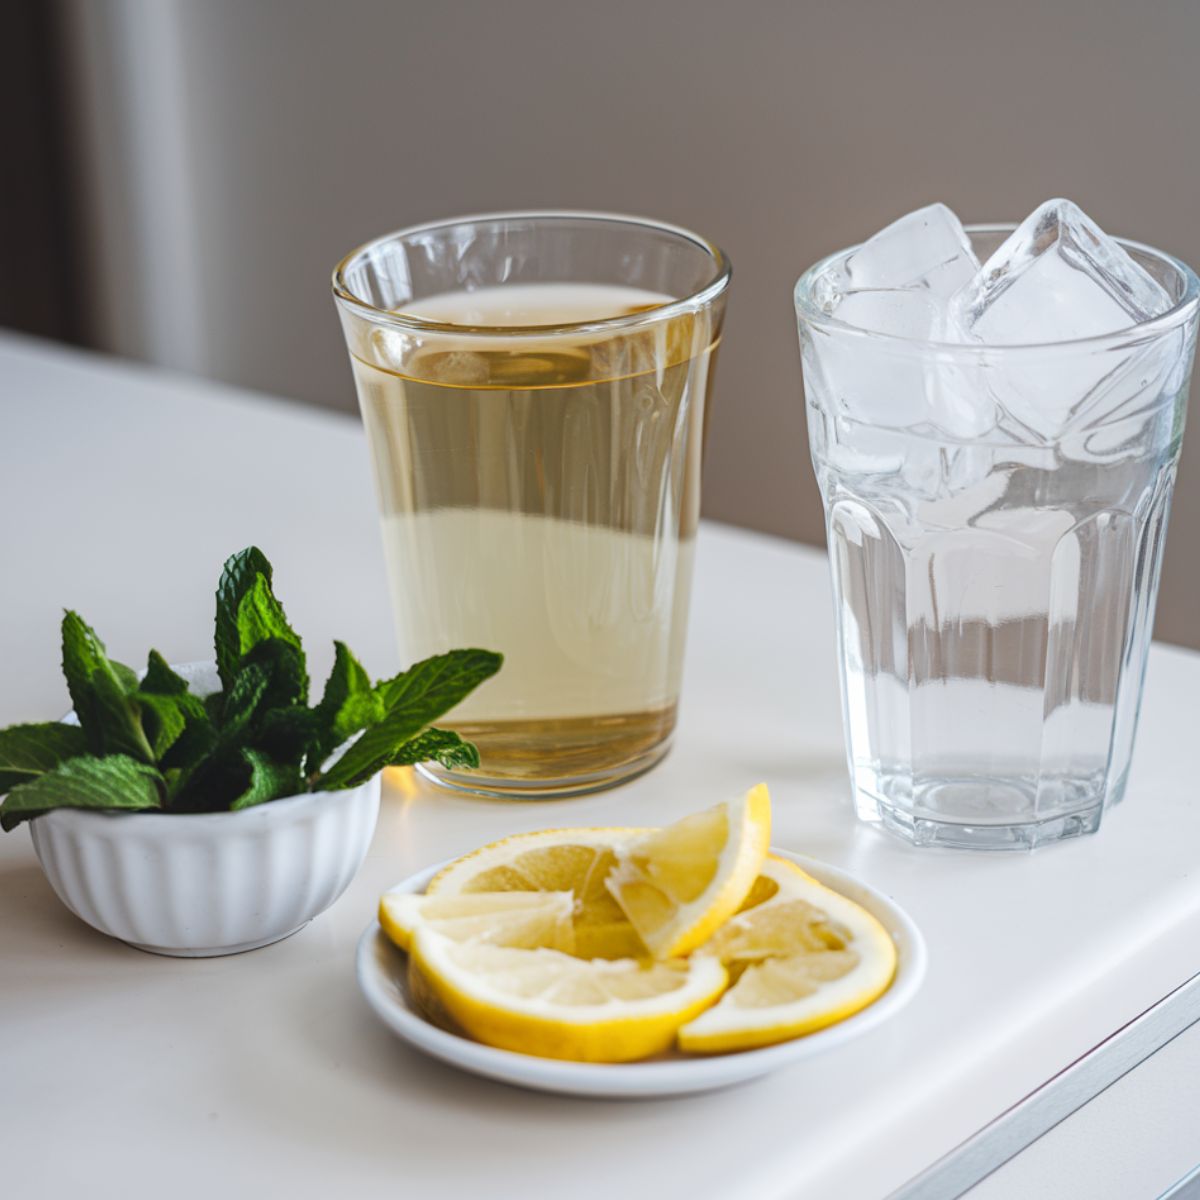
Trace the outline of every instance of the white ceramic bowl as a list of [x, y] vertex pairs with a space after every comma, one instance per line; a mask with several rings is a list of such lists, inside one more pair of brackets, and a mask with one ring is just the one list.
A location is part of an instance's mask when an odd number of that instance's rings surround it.
[[[253, 949], [286, 938], [330, 906], [348, 886], [364, 859], [375, 828], [381, 794], [378, 776], [357, 788], [333, 792], [306, 793], [237, 812], [186, 814], [94, 812], [74, 809], [53, 810], [29, 822], [34, 846], [47, 878], [63, 903], [90, 926], [143, 950], [180, 957], [218, 956]], [[216, 674], [210, 663], [175, 667], [200, 695], [216, 689]]]

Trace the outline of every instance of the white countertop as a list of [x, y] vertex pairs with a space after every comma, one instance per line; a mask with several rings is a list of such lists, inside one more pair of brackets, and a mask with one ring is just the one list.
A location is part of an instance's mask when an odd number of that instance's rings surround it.
[[[92, 932], [61, 906], [42, 877], [25, 828], [0, 837], [0, 1131], [6, 1195], [38, 1197], [356, 1196], [529, 1197], [661, 1197], [880, 1197], [929, 1165], [1200, 970], [1200, 811], [1193, 768], [1200, 655], [1159, 646], [1152, 652], [1138, 749], [1127, 799], [1097, 834], [1022, 857], [911, 849], [855, 823], [847, 801], [826, 563], [817, 551], [709, 524], [700, 537], [681, 720], [673, 752], [658, 769], [621, 789], [569, 801], [505, 803], [442, 795], [392, 772], [372, 850], [356, 882], [332, 909], [290, 940], [236, 958], [184, 961], [148, 956]], [[417, 869], [506, 833], [554, 825], [664, 822], [764, 780], [772, 786], [776, 844], [847, 867], [897, 899], [923, 926], [932, 959], [925, 989], [896, 1021], [842, 1049], [739, 1089], [686, 1099], [629, 1103], [569, 1100], [494, 1085], [421, 1057], [391, 1037], [357, 994], [353, 950], [382, 890]], [[377, 676], [395, 668], [365, 444], [355, 421], [6, 335], [0, 356], [0, 723], [55, 717], [68, 706], [57, 669], [60, 608], [77, 607], [121, 660], [139, 661], [151, 643], [175, 662], [208, 656], [214, 579], [228, 552], [254, 541], [274, 560], [277, 587], [321, 671], [331, 659], [330, 639], [344, 637]], [[808, 470], [805, 447], [796, 446], [796, 470]]]

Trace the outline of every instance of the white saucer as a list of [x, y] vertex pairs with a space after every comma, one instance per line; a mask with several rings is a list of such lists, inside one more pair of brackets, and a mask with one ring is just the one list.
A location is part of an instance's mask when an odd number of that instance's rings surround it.
[[[706, 1091], [744, 1082], [839, 1046], [871, 1030], [895, 1015], [911, 1000], [923, 981], [927, 958], [924, 940], [909, 916], [894, 902], [839, 869], [796, 854], [773, 850], [872, 912], [892, 935], [898, 950], [897, 976], [887, 992], [863, 1011], [833, 1026], [801, 1038], [761, 1049], [704, 1057], [674, 1054], [650, 1061], [626, 1064], [588, 1064], [548, 1059], [490, 1047], [446, 1031], [428, 1022], [411, 1006], [407, 986], [406, 956], [386, 936], [375, 921], [362, 934], [357, 951], [357, 976], [360, 987], [373, 1010], [399, 1037], [431, 1056], [478, 1075], [531, 1089], [579, 1096], [629, 1098], [677, 1095]], [[421, 893], [440, 865], [412, 875], [392, 890]]]

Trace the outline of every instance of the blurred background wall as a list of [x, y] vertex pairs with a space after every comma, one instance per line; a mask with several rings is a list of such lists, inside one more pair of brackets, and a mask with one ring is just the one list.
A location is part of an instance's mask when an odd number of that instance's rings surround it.
[[[1193, 0], [910, 0], [661, 0], [336, 0], [8, 0], [0, 25], [9, 49], [2, 99], [22, 163], [4, 204], [0, 313], [4, 323], [311, 403], [354, 410], [351, 380], [327, 288], [331, 266], [347, 250], [376, 234], [430, 218], [521, 206], [574, 207], [646, 214], [695, 228], [722, 244], [736, 268], [709, 440], [704, 509], [710, 517], [819, 543], [822, 515], [807, 456], [790, 288], [801, 267], [915, 207], [940, 198], [969, 220], [1018, 219], [1050, 195], [1074, 197], [1109, 231], [1158, 244], [1200, 265], [1200, 166], [1195, 149], [1200, 97], [1200, 4]], [[1200, 647], [1193, 597], [1200, 587], [1200, 431], [1192, 430], [1175, 502], [1157, 636]]]

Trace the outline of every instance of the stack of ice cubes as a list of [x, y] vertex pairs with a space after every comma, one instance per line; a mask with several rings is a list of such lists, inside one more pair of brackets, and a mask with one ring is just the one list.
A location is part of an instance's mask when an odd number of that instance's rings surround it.
[[[961, 222], [945, 204], [933, 204], [898, 219], [846, 256], [826, 285], [823, 307], [845, 325], [882, 338], [843, 338], [825, 348], [822, 375], [848, 420], [891, 429], [929, 426], [941, 436], [966, 440], [980, 438], [1003, 421], [1008, 435], [1043, 442], [1055, 440], [1085, 412], [1091, 417], [1116, 411], [1181, 359], [1179, 348], [1153, 339], [1144, 345], [1086, 350], [1061, 344], [1120, 332], [1168, 311], [1173, 302], [1168, 292], [1071, 201], [1057, 198], [1040, 205], [981, 266]], [[1015, 346], [1021, 351], [988, 355], [981, 348]]]

